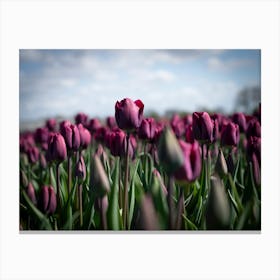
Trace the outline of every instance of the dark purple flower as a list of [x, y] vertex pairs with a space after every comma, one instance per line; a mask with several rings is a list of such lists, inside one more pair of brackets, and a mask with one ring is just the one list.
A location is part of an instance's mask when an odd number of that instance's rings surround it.
[[[130, 135], [129, 139], [128, 143], [129, 141], [128, 148], [128, 153], [130, 158], [134, 159], [137, 146], [137, 143], [135, 137], [132, 135]], [[124, 142], [123, 140], [122, 151], [122, 156], [124, 157], [126, 154], [127, 147], [127, 143], [126, 138]]]
[[117, 129], [111, 132], [110, 131], [108, 142], [109, 140], [109, 148], [113, 156], [122, 156], [123, 152], [123, 147], [126, 136], [124, 132], [125, 131], [119, 130], [121, 129]]
[[117, 101], [115, 105], [115, 116], [117, 124], [120, 129], [126, 130], [128, 131], [138, 129], [141, 124], [143, 117], [144, 104], [143, 104], [141, 100], [132, 101], [131, 99], [127, 98], [126, 98], [121, 101]]
[[52, 186], [43, 186], [41, 190], [40, 203], [40, 207], [42, 211], [46, 214], [50, 214], [50, 215], [54, 213], [56, 209], [57, 205], [57, 200], [55, 192]]
[[154, 119], [152, 118], [146, 118], [145, 120], [144, 118], [138, 130], [138, 135], [140, 139], [148, 140], [149, 141], [153, 141], [155, 136], [156, 123]]
[[193, 133], [194, 137], [196, 140], [212, 142], [213, 140], [213, 131], [214, 125], [208, 113], [206, 112], [194, 112], [193, 115]]
[[47, 158], [48, 161], [52, 161], [56, 160], [60, 162], [65, 160], [67, 157], [67, 151], [65, 141], [63, 137], [60, 133], [52, 133], [50, 136], [49, 141], [47, 155], [46, 154]]
[[79, 125], [78, 123], [78, 129], [80, 133], [80, 146], [84, 149], [86, 149], [89, 145], [91, 142], [91, 135], [89, 131], [80, 123]]
[[239, 141], [239, 126], [236, 124], [232, 122], [231, 122], [224, 126], [221, 132], [221, 145], [236, 146], [238, 145]]
[[52, 118], [53, 119], [48, 119], [46, 122], [46, 124], [47, 128], [51, 131], [55, 131], [56, 127], [56, 120]]
[[49, 135], [49, 131], [47, 127], [44, 127], [36, 129], [34, 136], [35, 140], [38, 144], [43, 144], [48, 142]]
[[240, 132], [246, 132], [246, 119], [244, 114], [242, 113], [235, 113], [234, 115], [233, 113], [232, 120], [234, 123], [239, 125]]
[[192, 125], [187, 125], [186, 130], [185, 136], [186, 140], [186, 142], [190, 143], [194, 143], [194, 141], [193, 130]]
[[111, 116], [110, 116], [106, 118], [106, 123], [109, 128], [112, 129], [116, 128], [117, 124], [116, 123], [115, 117]]
[[97, 118], [93, 118], [92, 120], [91, 118], [87, 126], [88, 130], [92, 133], [90, 134], [93, 134], [102, 126], [100, 122]]
[[43, 153], [40, 153], [40, 164], [41, 168], [45, 169], [47, 166], [47, 164], [45, 156]]
[[29, 183], [27, 187], [27, 188], [26, 192], [29, 198], [35, 206], [37, 203], [37, 201], [35, 191], [33, 186], [32, 183]]
[[86, 114], [82, 113], [78, 113], [75, 117], [75, 121], [77, 125], [80, 124], [81, 124], [86, 127], [87, 126], [88, 116]]
[[249, 140], [249, 138], [250, 136], [261, 137], [261, 126], [259, 122], [256, 118], [253, 117], [248, 123], [247, 126], [246, 135]]
[[188, 125], [192, 125], [192, 115], [188, 114], [189, 115], [185, 115], [183, 118], [183, 121], [186, 126]]
[[261, 165], [261, 139], [262, 138], [258, 137], [251, 136], [247, 141], [247, 153], [250, 159], [252, 159], [254, 153], [256, 155], [259, 165]]
[[30, 163], [34, 164], [35, 163], [39, 160], [39, 149], [35, 146], [31, 147], [29, 147], [27, 151], [27, 155]]
[[68, 149], [71, 150], [77, 151], [80, 147], [80, 134], [79, 130], [77, 126], [72, 124], [68, 122], [65, 122], [61, 127], [61, 133], [64, 138]]
[[185, 126], [184, 121], [178, 116], [180, 115], [174, 114], [171, 120], [170, 124], [174, 133], [175, 133], [176, 137], [179, 138], [184, 134], [185, 130]]
[[200, 148], [198, 142], [195, 141], [193, 144], [187, 143], [181, 140], [179, 140], [179, 144], [183, 153], [184, 159], [184, 165], [177, 170], [174, 175], [176, 179], [184, 181], [191, 182], [197, 179], [199, 176], [201, 172], [201, 165], [202, 167]]

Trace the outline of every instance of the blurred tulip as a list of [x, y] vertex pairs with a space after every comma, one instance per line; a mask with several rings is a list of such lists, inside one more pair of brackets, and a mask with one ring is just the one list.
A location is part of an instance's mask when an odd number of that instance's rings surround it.
[[27, 187], [27, 188], [26, 192], [29, 198], [35, 206], [37, 204], [36, 193], [35, 195], [34, 185], [33, 187], [32, 183], [29, 183]]
[[213, 131], [214, 125], [212, 120], [207, 112], [194, 112], [193, 115], [193, 134], [195, 139], [201, 141], [205, 141], [212, 142], [213, 140]]
[[27, 187], [28, 185], [28, 179], [24, 171], [22, 170], [20, 170], [20, 185], [24, 187]]
[[252, 162], [253, 172], [254, 180], [256, 185], [259, 186], [261, 185], [261, 174], [259, 162], [256, 155], [254, 153], [252, 156]]
[[48, 142], [49, 135], [49, 131], [47, 127], [43, 127], [36, 129], [34, 136], [35, 140], [38, 144], [43, 144]]
[[29, 147], [27, 151], [27, 155], [30, 163], [34, 164], [35, 163], [39, 160], [39, 149], [37, 147], [33, 146], [34, 147]]
[[250, 136], [247, 142], [247, 153], [250, 159], [252, 159], [253, 154], [255, 154], [257, 158], [259, 165], [261, 165], [261, 138], [259, 137], [254, 137]]
[[141, 124], [143, 116], [144, 105], [141, 100], [132, 101], [131, 99], [127, 98], [126, 98], [121, 101], [117, 101], [115, 105], [115, 116], [117, 124], [119, 128], [124, 130], [129, 131], [137, 129]]
[[86, 177], [86, 168], [83, 156], [82, 155], [81, 153], [78, 160], [77, 164], [76, 162], [75, 172], [75, 176], [77, 176], [80, 181], [84, 181]]
[[47, 128], [51, 131], [55, 131], [56, 127], [56, 120], [52, 118], [53, 119], [48, 119], [46, 122], [46, 124]]
[[230, 122], [222, 128], [221, 135], [221, 145], [226, 146], [226, 145], [231, 146], [236, 146], [238, 145], [240, 136], [239, 131], [239, 126], [236, 124], [232, 122]]
[[57, 206], [57, 201], [55, 192], [52, 186], [43, 186], [41, 190], [41, 194], [39, 203], [40, 205], [41, 210], [46, 214], [50, 214], [50, 215], [54, 214], [55, 211]]
[[47, 164], [45, 156], [43, 153], [40, 153], [40, 157], [39, 161], [40, 159], [40, 164], [41, 168], [45, 169], [47, 166]]
[[69, 151], [70, 150], [77, 151], [80, 147], [81, 140], [80, 139], [80, 132], [77, 126], [67, 122], [68, 123], [63, 123], [65, 124], [61, 126], [61, 133], [64, 138], [66, 145]]
[[218, 119], [214, 119], [216, 120], [213, 120], [213, 142], [217, 141], [220, 137], [219, 126]]
[[230, 204], [223, 181], [217, 176], [212, 176], [210, 179], [210, 190], [207, 203], [206, 212], [206, 225], [208, 230], [225, 230], [229, 229], [230, 223], [231, 211]]
[[177, 139], [176, 138], [174, 134], [170, 129], [171, 128], [166, 127], [163, 132], [161, 136], [158, 148], [159, 158], [164, 168], [168, 174], [172, 174], [173, 173], [177, 170], [184, 165], [184, 156]]
[[146, 118], [145, 120], [144, 118], [138, 130], [138, 135], [140, 139], [148, 140], [149, 141], [153, 141], [155, 136], [156, 123], [154, 119], [152, 118]]
[[117, 124], [116, 123], [115, 117], [111, 116], [110, 116], [106, 118], [106, 123], [109, 128], [112, 129], [116, 128]]
[[88, 130], [92, 133], [90, 134], [94, 134], [98, 129], [102, 127], [101, 123], [100, 122], [97, 118], [93, 118], [92, 120], [91, 118], [87, 126]]
[[[135, 154], [137, 146], [137, 143], [135, 137], [132, 135], [130, 135], [129, 138], [128, 153], [129, 157], [133, 159], [135, 158]], [[123, 141], [122, 148], [122, 156], [125, 157], [126, 153], [127, 146], [126, 141]]]
[[105, 137], [107, 133], [107, 131], [108, 131], [110, 130], [106, 127], [100, 127], [100, 129], [99, 127], [94, 135], [95, 140], [99, 142], [105, 142]]
[[240, 132], [246, 132], [246, 119], [244, 114], [242, 113], [234, 113], [232, 117], [232, 121], [239, 126]]
[[87, 126], [88, 116], [86, 114], [82, 113], [78, 113], [75, 117], [75, 121], [77, 125], [80, 124], [81, 124], [86, 127]]
[[261, 128], [260, 124], [258, 120], [254, 118], [252, 118], [248, 123], [246, 133], [247, 138], [249, 139], [250, 136], [261, 137]]
[[201, 160], [200, 148], [198, 142], [194, 142], [193, 144], [187, 143], [181, 140], [179, 140], [179, 144], [184, 156], [184, 165], [177, 170], [174, 175], [176, 179], [181, 181], [192, 182], [196, 180], [199, 176], [201, 172], [202, 163]]
[[221, 178], [223, 178], [226, 174], [227, 176], [228, 171], [227, 164], [223, 153], [221, 149], [219, 149], [218, 156], [215, 167], [215, 171], [218, 173]]
[[89, 131], [80, 123], [79, 125], [78, 123], [78, 129], [80, 133], [80, 147], [83, 147], [81, 148], [86, 149], [89, 145], [91, 142], [91, 135]]
[[109, 134], [109, 148], [113, 156], [121, 156], [123, 153], [123, 147], [125, 140], [126, 135], [125, 135], [124, 131], [120, 130], [121, 129], [116, 129]]
[[193, 130], [192, 125], [188, 125], [186, 128], [185, 139], [186, 137], [186, 142], [190, 143], [194, 143], [194, 141]]
[[178, 116], [180, 115], [174, 114], [172, 118], [170, 123], [171, 127], [177, 138], [179, 138], [184, 134], [185, 130], [185, 126], [184, 121]]
[[67, 157], [67, 151], [65, 141], [63, 137], [60, 133], [52, 133], [49, 139], [48, 150], [46, 156], [48, 161], [52, 161], [56, 160], [60, 162], [65, 160]]
[[182, 118], [185, 125], [185, 126], [190, 125], [192, 125], [192, 116], [193, 115], [189, 114], [187, 115], [186, 115]]

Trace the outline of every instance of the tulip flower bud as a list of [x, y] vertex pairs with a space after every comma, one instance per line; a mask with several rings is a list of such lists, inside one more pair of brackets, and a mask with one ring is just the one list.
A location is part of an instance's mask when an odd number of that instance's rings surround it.
[[22, 170], [20, 170], [20, 185], [24, 186], [22, 187], [27, 187], [28, 185], [28, 180], [26, 175], [24, 171]]
[[195, 139], [201, 141], [213, 142], [213, 131], [214, 125], [212, 120], [207, 112], [194, 112], [193, 115], [193, 134]]
[[44, 127], [36, 129], [34, 136], [36, 143], [41, 144], [41, 145], [48, 142], [49, 135], [49, 131], [47, 127]]
[[174, 174], [176, 179], [182, 181], [191, 182], [196, 180], [199, 176], [201, 172], [202, 163], [201, 162], [201, 157], [200, 148], [198, 143], [196, 140], [193, 144], [187, 143], [181, 140], [179, 140], [179, 144], [184, 156], [184, 162], [183, 166], [178, 169]]
[[40, 153], [40, 164], [41, 168], [45, 169], [47, 166], [47, 164], [45, 156], [43, 153]]
[[80, 147], [80, 134], [79, 130], [77, 126], [72, 124], [68, 122], [65, 122], [61, 127], [61, 133], [64, 138], [68, 149], [71, 150], [77, 151]]
[[210, 190], [207, 203], [206, 212], [206, 224], [208, 230], [224, 230], [229, 229], [230, 223], [231, 212], [230, 203], [227, 196], [226, 192], [225, 187], [221, 179], [217, 176], [211, 176], [210, 181]]
[[121, 101], [117, 101], [115, 105], [115, 116], [118, 127], [121, 129], [128, 131], [134, 130], [140, 127], [142, 121], [143, 115], [144, 105], [141, 100], [132, 101], [131, 99], [127, 98], [126, 98]]
[[26, 192], [29, 198], [35, 206], [37, 203], [37, 201], [35, 191], [33, 186], [32, 183], [29, 183], [27, 187], [27, 191]]
[[115, 117], [111, 116], [110, 116], [106, 118], [106, 123], [109, 128], [112, 129], [116, 128], [117, 124], [116, 126], [116, 122]]
[[83, 156], [81, 155], [83, 154], [80, 154], [79, 159], [76, 165], [75, 171], [75, 175], [77, 176], [80, 181], [84, 181], [86, 177], [86, 168]]
[[186, 142], [190, 143], [194, 143], [193, 130], [192, 125], [188, 125], [186, 128], [185, 139], [186, 137]]
[[153, 141], [155, 136], [156, 123], [154, 119], [152, 118], [146, 118], [145, 120], [144, 118], [139, 128], [138, 133], [139, 138], [142, 139], [150, 141]]
[[156, 213], [152, 198], [152, 197], [148, 195], [144, 195], [142, 198], [140, 208], [140, 216], [139, 220], [138, 225], [137, 227], [141, 230], [158, 230], [160, 229], [159, 224], [157, 213]]
[[174, 114], [172, 118], [170, 123], [171, 127], [177, 138], [179, 138], [184, 134], [185, 130], [185, 126], [183, 120], [178, 116], [180, 115]]
[[78, 129], [80, 133], [80, 146], [84, 149], [86, 149], [89, 145], [91, 142], [91, 135], [89, 131], [81, 124], [78, 124]]
[[111, 132], [108, 137], [110, 138], [108, 140], [109, 144], [109, 148], [113, 156], [121, 156], [123, 153], [123, 147], [125, 140], [126, 136], [124, 132], [121, 130], [117, 129], [117, 130]]
[[52, 186], [43, 186], [41, 190], [40, 203], [40, 207], [42, 211], [46, 214], [50, 214], [51, 216], [55, 212], [57, 205], [56, 195], [54, 190]]
[[37, 147], [33, 146], [34, 147], [29, 147], [27, 151], [27, 155], [30, 163], [34, 164], [35, 163], [39, 160], [39, 149]]
[[[131, 134], [129, 138], [128, 149], [128, 154], [130, 158], [134, 159], [137, 146], [137, 143], [135, 137], [132, 135]], [[127, 146], [127, 142], [125, 138], [122, 144], [122, 151], [121, 156], [125, 157], [126, 153]]]
[[164, 168], [168, 174], [172, 174], [173, 173], [181, 167], [183, 166], [184, 162], [184, 158], [183, 153], [177, 140], [174, 134], [170, 129], [171, 128], [166, 127], [163, 132], [161, 136], [158, 149], [159, 153], [159, 158]]
[[218, 173], [221, 178], [223, 178], [226, 174], [227, 176], [228, 171], [227, 164], [223, 153], [221, 149], [219, 149], [218, 156], [215, 167], [215, 171]]
[[238, 145], [239, 141], [239, 126], [233, 123], [234, 122], [229, 122], [228, 124], [223, 127], [221, 134], [221, 145], [236, 146]]
[[60, 133], [52, 133], [49, 140], [47, 155], [47, 160], [52, 161], [56, 160], [60, 162], [64, 161], [67, 157], [67, 151], [65, 141], [63, 137]]
[[246, 119], [244, 114], [242, 113], [234, 113], [232, 117], [232, 121], [239, 126], [240, 132], [246, 132]]
[[261, 137], [261, 128], [260, 124], [257, 119], [253, 118], [248, 122], [246, 133], [246, 135], [249, 140], [250, 136]]
[[110, 186], [108, 178], [100, 159], [97, 155], [93, 155], [91, 165], [90, 182], [90, 186], [93, 192], [98, 196], [102, 197], [107, 194], [110, 190]]
[[56, 127], [56, 120], [54, 119], [48, 119], [46, 122], [46, 124], [47, 128], [51, 131], [55, 131]]
[[90, 119], [90, 120], [87, 127], [88, 129], [91, 133], [92, 134], [93, 134], [102, 126], [100, 122], [97, 118], [92, 118], [94, 119]]
[[81, 124], [86, 127], [87, 126], [88, 116], [86, 114], [82, 113], [78, 113], [75, 117], [75, 121], [77, 125], [80, 124]]

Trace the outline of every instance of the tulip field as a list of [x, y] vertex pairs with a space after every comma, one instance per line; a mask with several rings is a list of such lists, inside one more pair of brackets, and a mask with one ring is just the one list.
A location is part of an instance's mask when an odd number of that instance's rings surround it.
[[112, 115], [103, 120], [80, 113], [76, 115], [74, 121], [65, 120], [59, 123], [54, 119], [48, 119], [44, 125], [31, 131], [21, 131], [20, 136], [19, 210], [20, 214], [19, 228], [24, 231], [33, 230], [57, 231], [62, 230], [96, 231], [107, 230], [120, 231], [140, 230], [171, 231], [180, 230], [261, 230], [261, 105], [251, 114], [237, 112], [230, 115], [208, 112], [195, 112], [183, 115], [175, 114], [171, 117], [154, 118], [145, 115], [143, 101], [126, 98], [116, 102]]

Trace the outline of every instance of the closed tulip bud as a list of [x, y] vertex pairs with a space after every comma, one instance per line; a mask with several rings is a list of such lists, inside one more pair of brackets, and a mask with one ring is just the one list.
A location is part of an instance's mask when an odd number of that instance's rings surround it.
[[139, 128], [141, 124], [143, 117], [144, 104], [143, 104], [141, 100], [132, 101], [131, 99], [127, 98], [126, 98], [121, 101], [117, 101], [115, 105], [115, 116], [118, 127], [121, 129], [128, 131], [134, 130]]
[[91, 133], [92, 134], [93, 134], [102, 126], [100, 122], [97, 118], [92, 118], [94, 119], [90, 119], [90, 120], [87, 127], [88, 129]]
[[227, 176], [228, 171], [227, 164], [223, 153], [221, 149], [219, 149], [218, 156], [215, 167], [215, 171], [218, 173], [221, 178], [223, 178], [226, 174]]
[[60, 133], [54, 133], [50, 135], [49, 141], [47, 155], [47, 160], [52, 161], [56, 161], [60, 162], [64, 161], [67, 157], [67, 151], [65, 141], [63, 137]]
[[210, 190], [207, 203], [206, 212], [206, 225], [208, 230], [225, 230], [229, 229], [230, 224], [231, 210], [230, 205], [223, 181], [217, 176], [212, 176], [210, 180]]
[[86, 168], [83, 156], [80, 154], [78, 162], [76, 163], [75, 174], [78, 178], [80, 181], [84, 181], [86, 177]]
[[177, 138], [179, 138], [184, 134], [185, 130], [185, 126], [184, 121], [178, 116], [180, 115], [175, 114], [172, 118], [170, 123], [171, 127]]
[[27, 154], [29, 162], [33, 164], [37, 162], [39, 159], [39, 149], [37, 147], [33, 146], [34, 147], [29, 147], [27, 151]]
[[[128, 149], [128, 153], [129, 157], [133, 159], [135, 158], [135, 154], [137, 146], [137, 143], [135, 137], [132, 135], [130, 135], [129, 140]], [[127, 141], [125, 141], [127, 140], [123, 141], [122, 148], [122, 152], [121, 156], [125, 157], [126, 153], [127, 145]]]
[[106, 123], [109, 128], [112, 129], [116, 128], [117, 124], [116, 123], [115, 117], [111, 116], [110, 116], [106, 118]]
[[107, 131], [108, 131], [110, 130], [106, 127], [99, 127], [101, 128], [97, 129], [96, 133], [94, 135], [95, 140], [100, 142], [104, 142], [105, 141], [105, 137], [107, 133]]
[[27, 187], [27, 188], [26, 192], [29, 198], [35, 206], [37, 203], [37, 201], [35, 191], [33, 186], [32, 183], [29, 183]]
[[81, 124], [86, 127], [87, 126], [88, 116], [86, 114], [82, 113], [78, 113], [75, 117], [75, 121], [77, 125], [80, 124]]
[[97, 196], [102, 197], [107, 194], [110, 190], [110, 186], [108, 178], [100, 159], [97, 155], [94, 155], [92, 159], [91, 167], [90, 180], [90, 186], [92, 190]]
[[177, 140], [174, 134], [170, 129], [171, 128], [166, 127], [163, 132], [160, 139], [158, 150], [159, 155], [159, 159], [167, 173], [170, 174], [174, 173], [174, 172], [184, 165], [184, 158], [183, 153]]
[[192, 125], [188, 125], [186, 128], [185, 139], [186, 137], [186, 142], [190, 143], [194, 143], [194, 141], [193, 130]]
[[61, 133], [65, 140], [66, 145], [69, 150], [77, 151], [80, 147], [80, 134], [79, 130], [77, 126], [67, 122], [68, 123], [63, 123], [65, 124], [61, 126]]
[[246, 133], [246, 135], [248, 139], [252, 136], [253, 138], [253, 136], [257, 137], [261, 137], [261, 128], [260, 124], [258, 120], [254, 118], [252, 118], [248, 123]]
[[238, 125], [233, 123], [234, 122], [229, 122], [228, 124], [223, 127], [221, 134], [221, 145], [236, 146], [238, 145], [240, 136], [239, 131], [239, 127]]
[[48, 119], [46, 122], [46, 124], [47, 128], [51, 131], [55, 131], [56, 127], [56, 120], [54, 119]]
[[232, 117], [232, 121], [239, 126], [240, 132], [246, 132], [246, 118], [244, 114], [242, 113], [234, 113]]
[[201, 141], [213, 142], [213, 131], [214, 125], [212, 120], [207, 112], [194, 112], [193, 115], [193, 134], [195, 139]]
[[43, 153], [40, 153], [40, 164], [41, 168], [45, 169], [47, 166], [47, 164], [45, 156]]
[[22, 187], [27, 187], [28, 183], [28, 180], [26, 175], [24, 171], [22, 170], [20, 170], [20, 185], [24, 186]]
[[147, 140], [151, 142], [154, 140], [155, 135], [156, 123], [154, 119], [152, 118], [146, 118], [145, 120], [144, 118], [139, 128], [138, 133], [139, 138], [142, 139]]
[[89, 131], [81, 124], [78, 124], [78, 129], [80, 133], [80, 147], [83, 147], [81, 148], [86, 149], [89, 145], [91, 142], [91, 135]]
[[49, 131], [47, 127], [44, 127], [36, 129], [34, 136], [36, 143], [40, 144], [47, 143], [48, 141], [49, 135]]
[[113, 156], [121, 156], [123, 153], [123, 147], [125, 140], [126, 135], [125, 134], [122, 130], [117, 129], [117, 130], [112, 131], [109, 136], [108, 143], [109, 141], [109, 148]]
[[184, 156], [184, 162], [183, 166], [178, 169], [174, 174], [176, 179], [181, 181], [192, 182], [196, 180], [199, 176], [201, 172], [201, 168], [202, 166], [200, 148], [198, 142], [195, 141], [193, 144], [187, 143], [181, 140], [179, 140], [179, 144]]
[[41, 190], [40, 203], [40, 207], [42, 211], [46, 214], [52, 215], [55, 211], [57, 206], [57, 200], [55, 192], [52, 186], [43, 186]]

